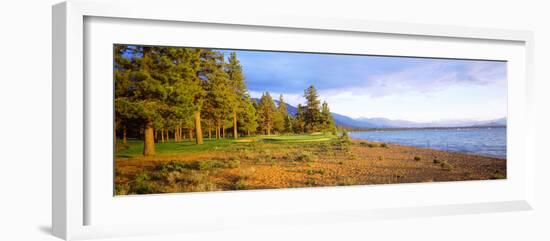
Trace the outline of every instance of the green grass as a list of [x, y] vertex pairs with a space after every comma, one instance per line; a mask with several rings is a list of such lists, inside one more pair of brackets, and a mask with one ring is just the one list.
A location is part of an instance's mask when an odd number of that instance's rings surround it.
[[[196, 145], [195, 141], [190, 141], [157, 143], [156, 144], [156, 155], [173, 155], [202, 152], [205, 151], [214, 151], [235, 150], [235, 148], [240, 148], [253, 147], [258, 145], [262, 145], [262, 143], [283, 144], [310, 142], [312, 143], [329, 141], [335, 138], [333, 135], [316, 135], [299, 135], [277, 136], [273, 135], [265, 136], [243, 137], [236, 140], [229, 138], [217, 140], [213, 139], [205, 139], [203, 145]], [[132, 158], [142, 156], [143, 148], [143, 140], [128, 140], [127, 144], [127, 148], [119, 149], [116, 155], [117, 158]]]

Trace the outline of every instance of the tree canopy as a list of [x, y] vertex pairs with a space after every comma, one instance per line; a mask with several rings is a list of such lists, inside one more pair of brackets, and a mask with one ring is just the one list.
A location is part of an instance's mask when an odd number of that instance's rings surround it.
[[246, 84], [244, 71], [236, 53], [232, 52], [226, 57], [223, 52], [208, 49], [127, 45], [116, 44], [113, 49], [114, 53], [114, 72], [115, 144], [118, 137], [122, 135], [122, 145], [126, 144], [127, 135], [144, 140], [143, 155], [155, 155], [155, 142], [182, 141], [187, 138], [195, 140], [197, 144], [203, 144], [203, 135], [208, 134], [208, 138], [217, 139], [225, 138], [227, 129], [233, 139], [246, 135], [264, 134], [328, 132], [334, 132], [334, 121], [326, 101], [321, 104], [317, 91], [312, 84], [304, 92], [305, 104], [299, 104], [295, 117], [288, 113], [287, 105], [281, 93], [276, 104], [269, 92], [264, 92], [259, 101], [251, 97]]

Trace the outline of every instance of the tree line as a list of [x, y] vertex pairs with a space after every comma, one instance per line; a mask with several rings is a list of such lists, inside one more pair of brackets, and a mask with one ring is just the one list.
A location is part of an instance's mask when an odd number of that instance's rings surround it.
[[126, 145], [128, 133], [137, 133], [144, 141], [143, 155], [155, 155], [155, 142], [180, 141], [187, 139], [193, 140], [198, 144], [203, 144], [203, 136], [217, 140], [228, 137], [236, 138], [240, 136], [323, 132], [335, 132], [334, 122], [327, 103], [321, 103], [315, 87], [311, 86], [304, 91], [305, 105], [299, 105], [295, 116], [290, 115], [282, 95], [276, 105], [269, 92], [263, 93], [259, 101], [251, 98], [246, 85], [243, 70], [235, 52], [231, 52], [226, 59], [223, 52], [208, 49], [123, 45], [116, 44], [114, 48], [115, 114], [115, 125], [114, 132], [115, 144], [120, 137], [122, 145]]

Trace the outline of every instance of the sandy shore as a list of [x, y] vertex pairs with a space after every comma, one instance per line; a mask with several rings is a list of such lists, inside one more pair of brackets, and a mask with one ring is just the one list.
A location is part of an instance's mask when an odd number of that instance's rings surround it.
[[[207, 175], [204, 179], [210, 183], [212, 188], [204, 190], [194, 188], [189, 190], [189, 184], [161, 178], [153, 182], [157, 188], [154, 192], [172, 192], [253, 189], [262, 189], [304, 187], [404, 183], [501, 179], [506, 177], [506, 159], [412, 147], [392, 144], [382, 145], [378, 143], [361, 140], [353, 140], [347, 148], [342, 148], [333, 144], [284, 145], [264, 144], [260, 150], [216, 151], [214, 150], [202, 153], [193, 153], [174, 156], [163, 156], [146, 159], [116, 159], [115, 181], [117, 185], [126, 185], [121, 194], [128, 188], [128, 184], [139, 174], [144, 172], [151, 176], [158, 175], [159, 165], [172, 161], [187, 163], [216, 160], [237, 162], [239, 166], [228, 168], [217, 168], [195, 171]], [[295, 161], [304, 153], [310, 154], [310, 159], [303, 161]]]

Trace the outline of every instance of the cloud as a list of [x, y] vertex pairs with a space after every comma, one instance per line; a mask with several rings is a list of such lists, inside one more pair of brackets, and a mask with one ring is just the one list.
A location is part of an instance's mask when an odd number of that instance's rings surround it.
[[461, 61], [453, 64], [449, 59], [442, 62], [436, 60], [431, 61], [426, 61], [426, 63], [406, 68], [390, 73], [385, 73], [368, 76], [364, 79], [363, 85], [353, 88], [353, 93], [360, 94], [368, 94], [374, 97], [377, 97], [407, 92], [428, 93], [436, 91], [440, 91], [453, 86], [479, 86], [492, 84], [505, 86], [506, 82], [506, 65], [504, 62], [472, 61]]
[[269, 91], [275, 100], [283, 93], [286, 102], [294, 106], [300, 103], [304, 104], [303, 91], [312, 83], [318, 90], [320, 99], [328, 102], [332, 111], [352, 117], [382, 117], [420, 121], [431, 121], [445, 119], [488, 119], [506, 116], [506, 99], [507, 68], [506, 62], [442, 59], [390, 57], [284, 53], [240, 51], [237, 54], [243, 65], [247, 83], [252, 97], [260, 98], [262, 92]]
[[506, 62], [420, 58], [373, 56], [360, 56], [344, 55], [254, 51], [235, 51], [243, 66], [249, 90], [259, 93], [266, 91], [288, 95], [302, 95], [304, 89], [313, 84], [322, 94], [335, 95], [341, 92], [350, 92], [354, 94], [368, 95], [374, 97], [378, 97], [411, 92], [415, 93], [426, 94], [459, 85], [469, 85], [474, 86], [495, 84], [505, 88], [506, 80]]

